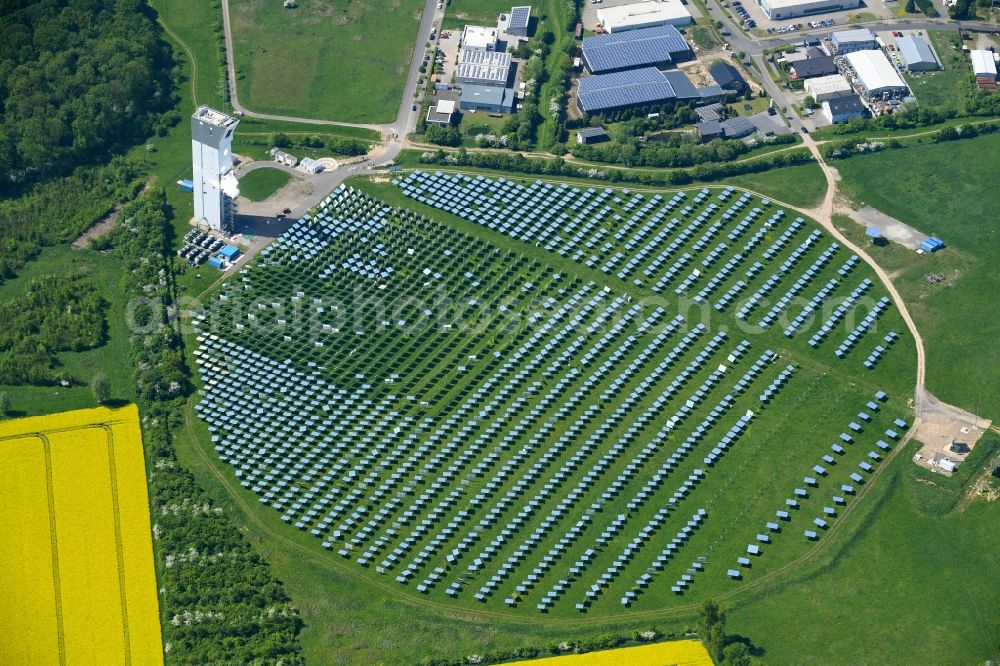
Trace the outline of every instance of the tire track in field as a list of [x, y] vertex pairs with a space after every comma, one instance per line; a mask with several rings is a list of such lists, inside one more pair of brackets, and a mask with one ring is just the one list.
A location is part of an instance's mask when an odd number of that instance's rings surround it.
[[132, 662], [126, 591], [125, 569], [117, 478], [117, 473], [115, 456], [114, 435], [112, 428], [107, 425], [98, 425], [106, 434], [108, 454], [108, 462], [112, 503], [113, 522], [115, 538], [118, 581], [121, 614], [123, 626], [124, 656], [124, 662], [126, 666], [131, 666]]
[[66, 666], [65, 634], [63, 620], [59, 565], [56, 517], [51, 454], [51, 442], [44, 433], [35, 433], [36, 437], [42, 442], [44, 458], [51, 552], [57, 636], [58, 656], [60, 666]]

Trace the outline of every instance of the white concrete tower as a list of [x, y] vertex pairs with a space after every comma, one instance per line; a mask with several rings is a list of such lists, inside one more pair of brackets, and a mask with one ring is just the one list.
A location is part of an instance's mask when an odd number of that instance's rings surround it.
[[192, 116], [192, 141], [194, 212], [196, 223], [204, 225], [209, 229], [229, 233], [233, 232], [234, 198], [239, 194], [237, 180], [232, 171], [233, 161], [231, 148], [234, 129], [239, 121], [223, 113], [201, 105]]

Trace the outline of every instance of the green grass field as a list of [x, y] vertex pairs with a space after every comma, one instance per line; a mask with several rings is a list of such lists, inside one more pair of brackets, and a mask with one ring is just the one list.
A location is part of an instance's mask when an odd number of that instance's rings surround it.
[[352, 122], [381, 123], [393, 120], [398, 109], [413, 48], [422, 5], [416, 0], [376, 0], [362, 4], [341, 0], [328, 3], [317, 0], [302, 0], [296, 9], [284, 9], [280, 3], [259, 0], [234, 0], [230, 5], [240, 101], [254, 111]]
[[894, 461], [863, 516], [852, 517], [855, 530], [839, 540], [830, 554], [814, 565], [787, 577], [775, 588], [733, 603], [728, 629], [751, 638], [768, 664], [976, 664], [1000, 657], [1000, 598], [992, 592], [998, 568], [994, 555], [1000, 547], [1000, 531], [996, 530], [997, 504], [979, 500], [943, 516], [926, 514], [931, 488], [917, 476], [908, 455], [917, 449], [913, 445]]
[[[1000, 276], [994, 268], [1000, 261], [1000, 238], [992, 208], [982, 194], [995, 183], [1000, 151], [1000, 136], [994, 135], [941, 144], [927, 144], [835, 162], [842, 176], [841, 190], [855, 202], [864, 202], [946, 242], [948, 248], [935, 254], [920, 256], [892, 245], [873, 251], [873, 256], [895, 274], [895, 282], [907, 302], [923, 336], [928, 356], [928, 388], [943, 400], [995, 419], [1000, 416], [1000, 388], [997, 383], [995, 368], [1000, 367], [1000, 348], [994, 343], [1000, 330], [1000, 320], [996, 316], [995, 296], [1000, 290]], [[943, 283], [929, 286], [923, 278], [930, 273], [941, 273], [948, 279]]]
[[[274, 510], [261, 505], [203, 443], [204, 435], [185, 443], [185, 459], [198, 465], [199, 473], [226, 480], [253, 533], [259, 535], [306, 618], [303, 642], [310, 656], [322, 663], [411, 663], [423, 656], [455, 657], [505, 646], [537, 645], [582, 635], [655, 626], [663, 632], [680, 632], [691, 620], [693, 602], [710, 596], [738, 595], [740, 584], [725, 579], [725, 568], [732, 565], [822, 452], [879, 386], [894, 394], [871, 426], [873, 434], [897, 415], [908, 419], [905, 398], [912, 381], [913, 358], [898, 315], [890, 310], [880, 322], [880, 330], [898, 329], [905, 337], [874, 373], [859, 374], [860, 350], [844, 363], [833, 358], [829, 341], [818, 354], [804, 344], [804, 334], [788, 340], [775, 328], [762, 335], [747, 335], [752, 351], [723, 380], [727, 386], [769, 345], [783, 357], [759, 382], [762, 389], [787, 359], [798, 366], [789, 388], [769, 407], [759, 408], [757, 383], [733, 408], [734, 417], [751, 407], [760, 413], [751, 430], [694, 490], [653, 540], [585, 615], [572, 609], [589, 580], [607, 568], [626, 540], [662, 502], [636, 509], [619, 540], [607, 545], [546, 616], [538, 614], [533, 605], [596, 536], [592, 533], [572, 544], [557, 565], [513, 610], [501, 602], [524, 572], [520, 570], [483, 604], [471, 595], [522, 538], [502, 547], [485, 574], [467, 574], [463, 593], [453, 601], [442, 590], [512, 515], [502, 516], [443, 579], [424, 596], [413, 588], [445, 552], [439, 550], [406, 587], [392, 580], [399, 568], [382, 576], [351, 561], [323, 551], [313, 536], [282, 524]], [[302, 365], [311, 360], [335, 384], [354, 391], [358, 371], [380, 389], [371, 395], [374, 419], [384, 396], [415, 394], [430, 402], [425, 409], [405, 400], [393, 401], [400, 414], [445, 419], [456, 400], [478, 386], [484, 372], [498, 369], [488, 351], [497, 350], [504, 357], [525, 339], [522, 331], [498, 340], [488, 329], [406, 337], [384, 330], [377, 345], [357, 346], [354, 335], [324, 338], [324, 347], [304, 346], [294, 328], [278, 336], [222, 328], [219, 335]], [[438, 267], [457, 301], [516, 293], [524, 282], [531, 282], [540, 300], [549, 294], [559, 302], [590, 279], [642, 304], [648, 289], [487, 230], [403, 197], [395, 186], [356, 182], [369, 193], [436, 220], [413, 227], [402, 219], [378, 235], [400, 277], [416, 274], [420, 266]], [[617, 599], [688, 515], [696, 507], [708, 507], [711, 517], [634, 606], [624, 610]], [[340, 274], [326, 287], [293, 264], [255, 267], [248, 272], [256, 297], [269, 301], [281, 297], [283, 283], [306, 285], [307, 296], [327, 298], [353, 282]], [[804, 503], [803, 512], [745, 576], [749, 582], [806, 554], [812, 544], [801, 537], [801, 529], [821, 507], [817, 498]], [[705, 572], [684, 597], [673, 596], [668, 585], [699, 554], [708, 556]], [[660, 409], [649, 429], [586, 495], [588, 504], [675, 407]], [[664, 445], [664, 455], [673, 449], [719, 396], [714, 392]], [[619, 513], [633, 513], [625, 505], [634, 485], [594, 515], [595, 530]], [[868, 450], [859, 444], [820, 486], [832, 488]], [[709, 449], [698, 449], [663, 488], [674, 488]], [[461, 263], [446, 267], [435, 258], [447, 246], [463, 247]], [[432, 647], [414, 638], [448, 621], [451, 627]], [[418, 296], [420, 281], [409, 279], [413, 292], [392, 288], [383, 293], [395, 300]], [[558, 529], [527, 556], [530, 564], [556, 544]], [[490, 289], [488, 296], [453, 272], [469, 270]], [[697, 371], [681, 391], [686, 396], [707, 378], [708, 369]], [[838, 254], [815, 282], [822, 285], [847, 255]], [[793, 272], [803, 271], [826, 245], [820, 241]], [[653, 406], [650, 396], [639, 401], [629, 421]], [[390, 387], [380, 379], [390, 366], [400, 375]], [[538, 376], [541, 383], [530, 405], [556, 381]], [[856, 284], [868, 271], [860, 265], [844, 284]], [[238, 293], [229, 290], [223, 310], [238, 306]], [[347, 586], [366, 591], [345, 600], [341, 591]], [[473, 479], [465, 494], [483, 490], [483, 480]], [[651, 471], [644, 468], [632, 483], [647, 482]], [[554, 426], [553, 437], [567, 434], [567, 423]], [[429, 533], [414, 544], [411, 554], [428, 544]], [[585, 346], [593, 344], [599, 329], [584, 334]], [[375, 436], [382, 429], [377, 419], [365, 428]], [[381, 292], [372, 284], [361, 295], [366, 299]], [[624, 398], [625, 388], [615, 392], [609, 408]], [[589, 461], [569, 476], [574, 482], [589, 466]], [[394, 540], [411, 532], [404, 520]], [[389, 628], [398, 623], [407, 629], [392, 636]], [[727, 349], [744, 334], [734, 330]], [[398, 511], [384, 498], [375, 505]], [[706, 444], [723, 434], [724, 429], [708, 435]], [[632, 349], [621, 362], [638, 359]], [[799, 241], [799, 236], [780, 255], [785, 256]], [[405, 308], [391, 319], [411, 316]], [[374, 544], [363, 538], [357, 550]], [[475, 525], [475, 520], [461, 527], [460, 534]], [[624, 437], [623, 424], [611, 430]], [[349, 252], [365, 249], [352, 242]], [[603, 379], [593, 391], [610, 385]]]
[[43, 249], [38, 258], [30, 262], [13, 278], [0, 285], [0, 301], [5, 302], [20, 296], [33, 280], [49, 275], [75, 273], [86, 275], [87, 279], [110, 305], [106, 312], [108, 335], [105, 343], [96, 348], [80, 352], [63, 352], [58, 355], [59, 368], [69, 373], [80, 384], [67, 387], [51, 386], [4, 385], [0, 377], [0, 389], [11, 396], [11, 416], [26, 416], [96, 406], [96, 401], [88, 385], [96, 374], [105, 373], [111, 383], [113, 399], [134, 400], [130, 366], [122, 360], [127, 358], [129, 345], [125, 313], [126, 305], [121, 296], [119, 285], [121, 274], [117, 260], [96, 251], [71, 249], [68, 244]]
[[242, 176], [239, 181], [240, 195], [256, 202], [263, 201], [287, 184], [293, 177], [286, 172], [275, 168], [259, 168]]
[[801, 165], [779, 168], [759, 173], [747, 174], [730, 178], [725, 182], [765, 194], [792, 205], [806, 207], [817, 205], [822, 199], [825, 193], [825, 181], [818, 163], [811, 162]]
[[964, 111], [962, 83], [971, 76], [968, 56], [962, 53], [960, 40], [954, 30], [946, 31], [927, 31], [926, 35], [930, 40], [942, 66], [942, 70], [914, 75], [906, 74], [905, 78], [920, 105], [936, 109], [952, 109], [959, 112]]

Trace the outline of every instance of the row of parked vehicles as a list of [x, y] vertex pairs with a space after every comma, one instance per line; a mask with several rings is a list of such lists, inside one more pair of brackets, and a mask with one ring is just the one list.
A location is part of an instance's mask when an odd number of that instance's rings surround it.
[[732, 3], [732, 10], [742, 19], [743, 27], [746, 29], [750, 29], [756, 27], [756, 23], [754, 19], [752, 19], [740, 0], [734, 0]]
[[187, 260], [190, 265], [194, 266], [198, 266], [202, 264], [212, 255], [222, 249], [225, 244], [224, 242], [204, 232], [196, 230], [191, 230], [184, 237], [185, 245], [178, 252], [179, 257]]

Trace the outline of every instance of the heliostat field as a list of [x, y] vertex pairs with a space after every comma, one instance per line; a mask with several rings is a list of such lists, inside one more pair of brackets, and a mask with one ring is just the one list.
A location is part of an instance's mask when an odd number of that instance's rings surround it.
[[903, 395], [913, 387], [914, 344], [869, 267], [808, 220], [733, 188], [648, 193], [415, 171], [390, 185], [366, 187], [397, 206], [347, 186], [338, 189], [228, 283], [199, 321], [200, 412], [216, 453], [294, 539], [328, 553], [366, 576], [388, 579], [401, 595], [421, 596], [443, 604], [515, 614], [613, 616], [670, 607], [726, 593], [813, 553], [874, 480], [909, 426]]

